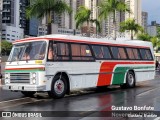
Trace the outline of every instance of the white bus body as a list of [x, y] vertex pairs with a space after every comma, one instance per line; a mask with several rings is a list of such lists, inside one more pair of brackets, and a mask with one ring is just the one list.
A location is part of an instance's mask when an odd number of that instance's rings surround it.
[[[120, 85], [123, 87], [134, 87], [136, 82], [154, 79], [155, 73], [155, 66], [153, 48], [151, 43], [137, 40], [117, 40], [119, 41], [111, 40], [107, 40], [103, 38], [92, 38], [75, 36], [65, 35], [49, 35], [40, 37], [32, 38], [28, 38], [14, 42], [13, 47], [8, 60], [5, 67], [5, 84], [2, 89], [16, 91], [21, 91], [24, 95], [28, 96], [32, 95], [36, 92], [41, 91], [47, 91], [49, 95], [55, 98], [61, 98], [67, 93], [73, 90], [93, 87], [97, 87], [113, 85]], [[53, 59], [50, 60], [49, 55], [49, 51], [51, 45], [52, 55]], [[39, 57], [42, 50], [45, 53], [42, 59]], [[28, 58], [27, 59], [25, 51], [33, 57]]]

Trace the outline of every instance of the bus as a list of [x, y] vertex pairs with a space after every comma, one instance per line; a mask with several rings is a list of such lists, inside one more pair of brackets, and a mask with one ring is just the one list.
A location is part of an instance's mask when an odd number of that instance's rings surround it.
[[160, 66], [159, 67], [160, 64], [160, 53], [158, 53], [154, 52], [155, 64], [156, 68], [154, 69], [159, 70], [160, 70], [160, 67], [159, 69]]
[[153, 50], [152, 43], [144, 41], [136, 40], [109, 40], [105, 38], [93, 38], [77, 36], [52, 34], [39, 37], [28, 38], [20, 40], [13, 42], [13, 47], [10, 54], [5, 66], [5, 83], [2, 88], [5, 90], [19, 91], [26, 96], [31, 96], [38, 92], [48, 92], [48, 95], [54, 98], [61, 98], [68, 94], [72, 91], [89, 88], [96, 87], [98, 88], [106, 86], [115, 85], [119, 85], [126, 88], [131, 88], [135, 87], [136, 83], [140, 81], [150, 80], [154, 79], [155, 73], [155, 69], [154, 54]]
[[154, 52], [155, 61], [156, 59], [159, 63], [160, 61], [160, 53], [158, 53]]

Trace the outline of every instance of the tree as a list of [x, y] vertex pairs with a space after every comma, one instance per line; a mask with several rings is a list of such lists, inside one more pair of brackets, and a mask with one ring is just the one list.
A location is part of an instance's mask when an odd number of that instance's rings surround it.
[[141, 33], [143, 34], [138, 34], [137, 37], [137, 39], [145, 41], [150, 41], [151, 38], [153, 38], [149, 35], [145, 33]]
[[160, 38], [160, 27], [157, 27], [157, 37]]
[[108, 19], [106, 18], [110, 15], [113, 15], [113, 23], [114, 35], [114, 39], [116, 39], [116, 13], [117, 11], [122, 12], [126, 12], [130, 13], [130, 9], [129, 8], [125, 2], [123, 2], [120, 0], [121, 1], [117, 0], [104, 0], [100, 3], [99, 8], [100, 8], [99, 11], [99, 17], [100, 19], [104, 18], [102, 19]]
[[91, 10], [87, 8], [84, 6], [80, 6], [75, 16], [76, 24], [76, 28], [81, 27], [83, 27], [81, 26], [85, 23], [87, 23], [87, 36], [90, 36], [90, 23], [95, 23], [97, 27], [96, 28], [99, 33], [101, 30], [99, 21], [96, 19], [91, 19]]
[[160, 46], [160, 39], [159, 38], [155, 36], [153, 37], [145, 33], [141, 33], [143, 34], [138, 34], [137, 38], [140, 40], [147, 41], [148, 41], [152, 42], [154, 50], [155, 50], [157, 53]]
[[153, 37], [149, 40], [152, 42], [154, 50], [157, 52], [158, 52], [158, 48], [160, 47], [160, 39], [157, 38], [157, 37]]
[[143, 28], [138, 24], [134, 22], [136, 21], [133, 19], [132, 19], [128, 18], [130, 19], [125, 20], [127, 21], [121, 22], [120, 26], [120, 30], [121, 32], [125, 32], [125, 30], [129, 30], [131, 33], [131, 40], [133, 40], [134, 34], [135, 33], [136, 35], [139, 31], [143, 32]]
[[62, 0], [35, 0], [32, 5], [28, 6], [26, 10], [26, 14], [27, 18], [35, 17], [41, 19], [44, 17], [46, 17], [47, 23], [48, 34], [51, 34], [51, 23], [53, 22], [52, 20], [51, 13], [53, 12], [57, 14], [61, 14], [65, 12], [71, 13], [71, 8]]
[[12, 43], [9, 42], [5, 40], [4, 39], [1, 43], [1, 54], [4, 55], [9, 55], [12, 47]]

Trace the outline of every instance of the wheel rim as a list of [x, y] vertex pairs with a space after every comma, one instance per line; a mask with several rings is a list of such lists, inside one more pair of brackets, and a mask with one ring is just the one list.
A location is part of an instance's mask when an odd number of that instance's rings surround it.
[[64, 90], [64, 82], [63, 81], [59, 79], [59, 80], [56, 81], [54, 87], [55, 92], [58, 94], [62, 94]]
[[134, 82], [134, 76], [131, 74], [129, 74], [128, 77], [128, 81], [129, 85], [131, 85], [132, 86]]

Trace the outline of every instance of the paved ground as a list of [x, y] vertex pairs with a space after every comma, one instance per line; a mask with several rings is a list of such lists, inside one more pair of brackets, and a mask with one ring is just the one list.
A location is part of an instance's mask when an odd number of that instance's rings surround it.
[[[74, 93], [61, 99], [53, 99], [48, 97], [47, 94], [43, 93], [36, 94], [33, 98], [25, 97], [20, 93], [16, 93], [7, 91], [4, 91], [0, 90], [0, 111], [18, 111], [22, 112], [28, 111], [32, 112], [34, 111], [39, 112], [40, 110], [43, 116], [47, 115], [53, 117], [42, 118], [44, 119], [51, 120], [55, 119], [56, 120], [62, 119], [69, 120], [80, 120], [78, 119], [85, 120], [106, 120], [117, 120], [115, 119], [121, 120], [125, 119], [130, 120], [152, 120], [156, 118], [156, 117], [151, 118], [145, 117], [147, 118], [141, 117], [135, 118], [129, 117], [131, 118], [127, 118], [119, 117], [121, 118], [114, 117], [114, 118], [108, 116], [109, 112], [106, 111], [111, 111], [113, 106], [119, 107], [123, 106], [125, 107], [129, 107], [133, 108], [133, 106], [142, 107], [146, 106], [147, 107], [153, 107], [155, 112], [156, 111], [160, 111], [160, 82], [159, 78], [156, 78], [155, 80], [139, 83], [136, 88], [130, 89], [120, 89], [120, 87], [112, 87], [105, 89], [101, 91], [96, 91], [96, 89], [91, 89], [86, 91], [82, 91]], [[103, 116], [104, 118], [99, 117], [99, 116]], [[3, 120], [6, 120], [6, 118], [3, 118]], [[17, 117], [13, 119], [17, 120]], [[66, 116], [70, 116], [71, 117], [66, 117]], [[39, 118], [36, 120], [40, 120]]]

